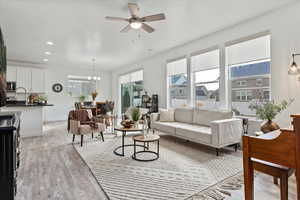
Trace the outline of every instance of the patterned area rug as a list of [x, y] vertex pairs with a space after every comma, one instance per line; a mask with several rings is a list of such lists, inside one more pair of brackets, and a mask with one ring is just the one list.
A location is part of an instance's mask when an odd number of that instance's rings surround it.
[[[82, 148], [78, 144], [74, 144], [75, 148], [90, 168], [95, 177], [110, 199], [122, 199], [127, 200], [131, 199], [142, 200], [158, 200], [209, 199], [224, 199], [223, 197], [227, 195], [225, 189], [234, 189], [242, 185], [242, 181], [238, 182], [234, 178], [238, 177], [242, 170], [242, 156], [241, 152], [234, 152], [233, 148], [224, 149], [221, 156], [217, 157], [214, 149], [201, 145], [190, 142], [188, 142], [165, 135], [161, 135], [160, 144], [160, 159], [150, 162], [139, 162], [132, 159], [133, 147], [127, 147], [125, 151], [125, 157], [116, 156], [113, 151], [117, 146], [121, 145], [121, 137], [115, 137], [111, 135], [105, 135], [105, 142], [94, 139], [85, 142]], [[125, 137], [125, 144], [132, 144], [132, 136]], [[150, 143], [150, 149], [156, 150], [156, 146]], [[145, 158], [152, 155], [140, 154], [141, 158]], [[219, 195], [215, 198], [211, 198], [216, 191]], [[225, 181], [229, 179], [235, 183], [235, 185]]]

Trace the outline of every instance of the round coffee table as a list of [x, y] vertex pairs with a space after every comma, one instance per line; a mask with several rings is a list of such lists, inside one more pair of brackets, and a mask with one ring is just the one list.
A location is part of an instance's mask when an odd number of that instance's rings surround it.
[[[124, 156], [124, 147], [133, 146], [135, 145], [133, 144], [124, 144], [124, 139], [128, 131], [129, 132], [142, 132], [144, 129], [140, 127], [124, 128], [126, 127], [115, 127], [114, 130], [116, 131], [118, 131], [122, 132], [122, 145], [117, 147], [118, 148], [115, 148], [113, 152], [115, 152], [113, 153], [119, 156]], [[122, 153], [120, 153], [117, 151], [121, 148], [122, 149]], [[144, 147], [146, 146], [138, 145], [136, 146]]]
[[[146, 135], [148, 136], [141, 135], [135, 136], [133, 137], [134, 145], [134, 153], [132, 156], [133, 159], [138, 161], [142, 161], [144, 162], [157, 160], [159, 157], [159, 142], [160, 136], [158, 135], [154, 135], [154, 134], [152, 135]], [[143, 153], [147, 153], [154, 154], [155, 156], [155, 158], [151, 159], [140, 159], [136, 157], [137, 154], [141, 154]], [[149, 143], [155, 143], [153, 142], [157, 142], [157, 152], [149, 150]], [[144, 148], [144, 150], [140, 151], [136, 151], [136, 147], [139, 146], [143, 146]], [[138, 142], [141, 142], [145, 145], [139, 145], [135, 144]]]

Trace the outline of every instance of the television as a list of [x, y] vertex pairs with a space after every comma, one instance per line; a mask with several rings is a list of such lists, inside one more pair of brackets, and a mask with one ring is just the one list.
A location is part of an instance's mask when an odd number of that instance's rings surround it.
[[7, 97], [6, 92], [7, 87], [6, 86], [6, 75], [7, 69], [6, 52], [6, 47], [4, 41], [2, 32], [0, 26], [0, 107], [2, 107], [6, 105], [6, 101]]

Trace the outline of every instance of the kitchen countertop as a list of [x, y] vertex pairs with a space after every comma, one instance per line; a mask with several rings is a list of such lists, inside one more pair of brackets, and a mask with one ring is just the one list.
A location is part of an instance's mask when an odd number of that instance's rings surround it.
[[51, 106], [55, 106], [52, 104], [7, 104], [6, 107], [38, 107]]

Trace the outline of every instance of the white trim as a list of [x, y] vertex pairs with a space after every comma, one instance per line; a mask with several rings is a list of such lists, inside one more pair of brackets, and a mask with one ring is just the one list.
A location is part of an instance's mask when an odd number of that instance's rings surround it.
[[268, 86], [263, 86], [265, 87], [256, 87], [242, 88], [232, 88], [232, 90], [247, 90], [260, 89], [269, 89], [272, 87]]

